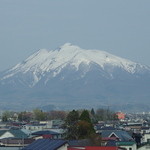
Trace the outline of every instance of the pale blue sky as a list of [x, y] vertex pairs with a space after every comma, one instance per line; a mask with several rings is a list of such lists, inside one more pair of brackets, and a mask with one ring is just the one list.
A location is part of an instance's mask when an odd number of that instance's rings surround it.
[[97, 49], [104, 50], [111, 53], [143, 64], [150, 65], [150, 0], [0, 0], [0, 71], [7, 69], [18, 63], [26, 58], [36, 51], [42, 48], [53, 49], [57, 48], [67, 42], [74, 44], [86, 49]]

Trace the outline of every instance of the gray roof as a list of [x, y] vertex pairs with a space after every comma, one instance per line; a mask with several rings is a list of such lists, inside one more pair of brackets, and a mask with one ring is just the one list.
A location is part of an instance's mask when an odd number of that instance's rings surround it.
[[132, 141], [133, 139], [126, 131], [118, 130], [103, 130], [101, 134], [102, 138], [110, 137], [112, 135], [110, 134], [114, 134], [122, 141]]

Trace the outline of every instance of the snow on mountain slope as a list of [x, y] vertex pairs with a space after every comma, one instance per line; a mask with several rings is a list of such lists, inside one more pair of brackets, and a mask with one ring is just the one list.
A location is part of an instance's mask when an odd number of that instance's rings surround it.
[[[140, 107], [145, 104], [142, 109], [145, 110], [145, 106], [149, 106], [150, 88], [150, 71], [149, 67], [115, 56], [104, 51], [96, 50], [86, 50], [74, 45], [68, 43], [55, 50], [50, 50], [42, 49], [38, 51], [29, 57], [24, 61], [18, 64], [10, 69], [0, 73], [0, 108], [3, 109], [10, 108], [19, 109], [26, 108], [24, 109], [33, 108], [48, 104], [57, 106], [64, 109], [64, 108], [69, 109], [76, 107], [77, 108], [81, 106], [85, 109], [85, 105], [92, 107], [98, 107], [102, 105], [108, 106], [112, 105], [116, 108], [117, 104], [119, 109], [126, 104], [130, 104], [134, 106]], [[127, 106], [131, 110], [133, 108]], [[146, 109], [149, 110], [149, 107]]]
[[105, 69], [106, 64], [107, 65], [111, 65], [113, 67], [118, 67], [132, 74], [134, 74], [138, 65], [141, 68], [146, 68], [146, 67], [128, 60], [115, 56], [104, 51], [96, 50], [85, 50], [80, 48], [80, 47], [66, 43], [58, 49], [49, 51], [45, 49], [42, 49], [35, 53], [29, 57], [24, 61], [23, 62], [18, 64], [14, 67], [6, 72], [6, 73], [1, 80], [7, 79], [14, 76], [15, 74], [20, 73], [27, 74], [25, 73], [31, 72], [33, 76], [34, 80], [33, 86], [34, 85], [41, 79], [42, 75], [43, 76], [48, 72], [53, 72], [53, 77], [60, 73], [62, 69], [68, 65], [72, 66], [77, 70], [78, 70], [81, 63], [88, 65], [91, 63], [95, 63], [103, 69]]

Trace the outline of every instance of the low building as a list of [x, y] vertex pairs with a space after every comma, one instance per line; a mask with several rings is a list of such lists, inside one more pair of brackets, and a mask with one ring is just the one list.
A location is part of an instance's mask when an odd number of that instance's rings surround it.
[[47, 130], [45, 131], [44, 129], [43, 131], [39, 131], [32, 133], [33, 138], [38, 139], [62, 139], [62, 137], [63, 135], [59, 133]]
[[136, 142], [132, 141], [125, 142], [119, 141], [120, 142], [116, 142], [116, 145], [119, 147], [125, 148], [127, 150], [137, 150], [137, 147]]
[[125, 118], [125, 113], [121, 112], [117, 112], [116, 114], [119, 120], [124, 120]]
[[10, 129], [11, 130], [0, 130], [0, 139], [3, 139], [8, 138], [6, 139], [11, 138], [15, 138], [20, 139], [29, 137], [24, 133], [24, 132], [19, 129], [14, 130]]
[[33, 143], [22, 149], [23, 150], [67, 150], [67, 148], [69, 145], [67, 141], [65, 140], [58, 140], [44, 139], [40, 139], [33, 142]]

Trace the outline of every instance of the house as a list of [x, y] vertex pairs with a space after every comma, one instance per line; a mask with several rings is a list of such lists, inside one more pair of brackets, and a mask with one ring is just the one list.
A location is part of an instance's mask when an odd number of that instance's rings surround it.
[[10, 129], [11, 130], [0, 130], [0, 147], [4, 146], [7, 147], [5, 146], [9, 146], [13, 147], [18, 146], [18, 147], [27, 145], [33, 142], [33, 139], [28, 139], [27, 133], [26, 135], [23, 131], [22, 131], [19, 129], [14, 130]]
[[38, 139], [44, 138], [44, 139], [48, 138], [46, 139], [61, 139], [62, 137], [63, 136], [59, 133], [53, 131], [45, 130], [41, 130], [43, 131], [39, 131], [32, 133], [33, 138]]
[[60, 128], [64, 123], [64, 121], [62, 120], [52, 120], [48, 122], [47, 125], [48, 127], [51, 126], [51, 128]]
[[24, 129], [32, 131], [37, 131], [44, 130], [47, 126], [47, 124], [27, 124], [23, 126]]
[[150, 143], [150, 133], [145, 133], [142, 138], [142, 143]]
[[85, 147], [68, 147], [68, 150], [81, 150], [79, 149], [84, 150], [126, 150], [126, 149], [114, 146], [114, 147], [100, 146], [87, 146]]
[[24, 133], [24, 132], [19, 129], [14, 130], [12, 129], [8, 130], [0, 130], [0, 139], [9, 138], [15, 138], [20, 139], [29, 137]]
[[101, 132], [102, 140], [106, 141], [105, 140], [107, 141], [108, 140], [125, 141], [133, 141], [133, 139], [126, 131], [120, 130], [104, 130]]
[[137, 148], [139, 149], [136, 150], [150, 150], [150, 144], [148, 143], [146, 143], [144, 144]]
[[124, 125], [124, 129], [127, 131], [131, 130], [135, 133], [139, 133], [141, 131], [142, 123], [137, 123], [131, 122], [133, 123], [126, 123], [128, 124]]
[[105, 145], [108, 146], [117, 146], [123, 148], [125, 148], [127, 150], [136, 150], [136, 143], [132, 137], [125, 131], [121, 130], [105, 130], [107, 131], [102, 131], [101, 135], [102, 137], [102, 145], [105, 146]]
[[141, 127], [141, 134], [150, 133], [150, 127]]
[[67, 148], [69, 145], [67, 141], [65, 140], [58, 140], [44, 139], [40, 139], [33, 142], [33, 143], [22, 149], [23, 150], [67, 150]]
[[119, 120], [124, 120], [125, 118], [125, 113], [121, 112], [117, 112], [116, 114]]
[[106, 145], [107, 146], [116, 146], [124, 148], [127, 150], [137, 150], [137, 147], [136, 142], [132, 141], [122, 142], [124, 141], [108, 141]]
[[19, 139], [9, 138], [7, 139], [1, 139], [0, 142], [0, 147], [17, 147], [15, 146], [19, 147], [23, 147], [26, 146], [30, 144], [35, 140], [33, 139]]
[[136, 142], [132, 141], [122, 142], [124, 141], [118, 141], [120, 142], [116, 142], [116, 145], [120, 147], [125, 148], [127, 150], [137, 150], [137, 147]]

